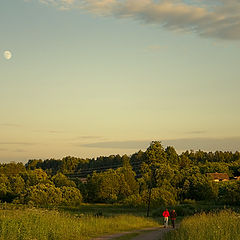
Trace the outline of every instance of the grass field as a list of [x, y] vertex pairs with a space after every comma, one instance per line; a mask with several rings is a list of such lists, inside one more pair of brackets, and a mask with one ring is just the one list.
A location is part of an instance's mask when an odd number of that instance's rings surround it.
[[112, 204], [82, 204], [82, 205], [75, 207], [61, 207], [59, 208], [60, 212], [62, 210], [65, 212], [67, 212], [75, 214], [79, 214], [96, 215], [101, 214], [104, 216], [115, 216], [121, 214], [130, 214], [136, 216], [146, 216], [146, 208], [137, 208], [127, 207], [122, 205]]
[[204, 213], [183, 219], [180, 226], [178, 230], [171, 232], [167, 235], [166, 240], [240, 240], [240, 214], [238, 214], [229, 210], [225, 210], [218, 213], [212, 213], [206, 214]]
[[0, 240], [75, 240], [83, 240], [90, 239], [93, 237], [124, 231], [158, 226], [156, 221], [142, 217], [130, 215], [118, 215], [110, 217], [97, 217], [85, 214], [83, 215], [64, 213], [52, 210], [30, 209], [17, 209], [13, 210], [0, 210]]

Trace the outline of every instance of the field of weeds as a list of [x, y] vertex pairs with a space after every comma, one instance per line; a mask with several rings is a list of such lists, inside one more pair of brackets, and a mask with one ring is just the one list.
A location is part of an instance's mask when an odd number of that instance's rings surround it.
[[225, 210], [217, 213], [212, 213], [204, 214], [206, 213], [199, 214], [183, 219], [179, 228], [175, 232], [171, 232], [167, 235], [166, 240], [240, 240], [240, 215], [234, 212], [229, 210]]
[[7, 210], [2, 209], [0, 212], [0, 240], [67, 240], [86, 240], [94, 237], [112, 233], [148, 227], [153, 227], [158, 226], [158, 223], [153, 220], [142, 217], [127, 215], [120, 215], [109, 217], [105, 217], [101, 216], [97, 217], [91, 215], [71, 214], [59, 212], [54, 210], [32, 209], [19, 209]]

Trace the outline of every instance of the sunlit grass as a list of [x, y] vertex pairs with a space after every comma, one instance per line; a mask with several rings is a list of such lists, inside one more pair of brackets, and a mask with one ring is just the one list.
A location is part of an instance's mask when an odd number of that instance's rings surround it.
[[136, 216], [146, 216], [146, 208], [135, 208], [129, 207], [119, 204], [88, 204], [84, 203], [79, 206], [75, 207], [68, 207], [70, 206], [61, 207], [57, 208], [61, 211], [68, 212], [73, 214], [76, 213], [83, 213], [85, 214], [92, 215], [96, 214], [100, 212], [104, 215], [102, 216], [108, 216], [108, 217], [117, 215], [122, 214], [130, 214]]
[[23, 210], [0, 210], [0, 240], [48, 240], [80, 240], [91, 239], [92, 237], [129, 230], [158, 226], [158, 223], [150, 219], [128, 215], [122, 215], [110, 217], [105, 217], [83, 216], [79, 217], [78, 215], [74, 216], [71, 214], [62, 213], [52, 210], [27, 209]]
[[240, 215], [232, 211], [226, 210], [227, 211], [222, 211], [218, 213], [211, 213], [207, 214], [203, 213], [187, 218], [182, 221], [179, 229], [174, 232], [169, 233], [165, 240], [240, 240]]

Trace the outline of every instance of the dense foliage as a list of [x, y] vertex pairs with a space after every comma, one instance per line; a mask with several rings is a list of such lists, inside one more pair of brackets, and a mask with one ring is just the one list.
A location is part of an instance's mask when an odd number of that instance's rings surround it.
[[151, 195], [151, 204], [154, 206], [165, 205], [173, 205], [180, 201], [182, 202], [186, 199], [199, 200], [210, 200], [226, 204], [239, 204], [240, 200], [240, 181], [234, 180], [216, 183], [212, 181], [207, 174], [217, 172], [226, 173], [232, 178], [240, 175], [240, 153], [224, 152], [218, 151], [214, 152], [192, 151], [188, 151], [178, 154], [173, 147], [168, 146], [165, 150], [159, 141], [153, 141], [145, 152], [140, 151], [130, 156], [124, 155], [112, 155], [108, 157], [99, 157], [96, 159], [84, 159], [72, 157], [66, 157], [61, 160], [50, 159], [44, 160], [29, 160], [25, 166], [21, 163], [0, 164], [0, 200], [3, 202], [11, 202], [35, 205], [78, 205], [82, 202], [122, 203], [132, 206], [145, 206], [148, 200]]

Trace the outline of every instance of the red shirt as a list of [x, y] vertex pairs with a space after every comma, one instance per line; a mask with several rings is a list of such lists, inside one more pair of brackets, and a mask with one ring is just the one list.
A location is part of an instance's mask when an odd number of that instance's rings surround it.
[[168, 211], [166, 209], [163, 213], [163, 217], [169, 217], [170, 215]]

